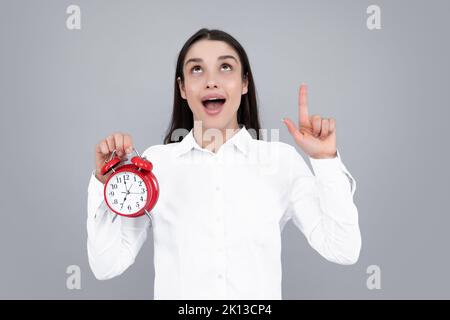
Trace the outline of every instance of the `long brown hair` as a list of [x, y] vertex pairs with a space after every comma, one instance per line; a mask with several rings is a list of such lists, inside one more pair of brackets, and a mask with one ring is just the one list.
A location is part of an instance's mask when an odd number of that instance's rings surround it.
[[177, 80], [178, 76], [184, 84], [183, 65], [186, 54], [191, 46], [196, 42], [203, 39], [224, 41], [237, 51], [242, 65], [242, 78], [247, 77], [248, 81], [248, 92], [241, 97], [241, 102], [237, 114], [237, 120], [238, 124], [243, 124], [256, 139], [260, 140], [260, 125], [256, 95], [256, 91], [248, 57], [244, 49], [236, 39], [227, 33], [223, 31], [215, 29], [210, 29], [202, 28], [188, 39], [182, 48], [178, 56], [174, 84], [174, 101], [171, 121], [164, 140], [164, 144], [178, 142], [171, 139], [173, 131], [177, 129], [183, 128], [189, 131], [193, 128], [193, 114], [188, 105], [186, 100], [182, 98]]

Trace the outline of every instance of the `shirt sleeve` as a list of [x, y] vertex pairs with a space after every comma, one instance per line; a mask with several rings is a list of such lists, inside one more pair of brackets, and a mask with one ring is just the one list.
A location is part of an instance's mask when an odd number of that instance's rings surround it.
[[[105, 280], [110, 279], [123, 273], [128, 267], [134, 263], [136, 257], [147, 237], [147, 229], [151, 222], [146, 215], [135, 218], [123, 217], [112, 212], [105, 203], [103, 194], [104, 184], [95, 177], [95, 169], [91, 174], [88, 189], [87, 214], [87, 248], [89, 264], [92, 271], [98, 280]], [[113, 221], [114, 215], [117, 218]]]
[[304, 235], [311, 247], [327, 260], [339, 264], [348, 265], [356, 263], [359, 258], [361, 247], [361, 237], [358, 220], [358, 211], [353, 200], [353, 196], [356, 189], [356, 182], [343, 163], [338, 150], [336, 158], [318, 159], [309, 157], [315, 176], [311, 171], [302, 156], [291, 146], [290, 155], [291, 179], [289, 201], [289, 216]]

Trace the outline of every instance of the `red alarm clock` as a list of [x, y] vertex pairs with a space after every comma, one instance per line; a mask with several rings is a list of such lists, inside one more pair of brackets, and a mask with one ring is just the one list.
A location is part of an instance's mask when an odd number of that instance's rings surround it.
[[153, 166], [151, 162], [144, 157], [141, 157], [135, 148], [133, 149], [137, 155], [131, 158], [131, 163], [125, 164], [121, 161], [119, 157], [115, 156], [116, 150], [113, 151], [109, 160], [105, 161], [106, 163], [101, 169], [101, 174], [105, 175], [112, 170], [113, 172], [107, 180], [104, 186], [104, 198], [107, 205], [111, 211], [117, 214], [112, 221], [119, 215], [132, 218], [139, 217], [145, 214], [152, 220], [150, 212], [157, 202], [159, 195], [159, 185], [157, 180], [152, 172]]

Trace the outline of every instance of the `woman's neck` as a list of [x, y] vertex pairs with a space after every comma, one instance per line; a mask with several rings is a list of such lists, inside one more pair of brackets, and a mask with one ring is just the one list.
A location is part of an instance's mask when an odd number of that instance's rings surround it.
[[194, 137], [198, 145], [205, 149], [209, 150], [215, 153], [217, 153], [219, 149], [224, 143], [238, 132], [240, 128], [237, 123], [233, 125], [225, 128], [204, 128], [200, 125], [194, 126], [194, 132], [193, 130]]

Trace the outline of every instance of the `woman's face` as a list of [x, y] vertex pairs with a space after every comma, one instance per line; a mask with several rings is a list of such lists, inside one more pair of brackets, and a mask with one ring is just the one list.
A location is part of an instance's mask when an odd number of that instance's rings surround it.
[[[242, 75], [242, 66], [237, 53], [234, 49], [225, 42], [212, 40], [200, 40], [192, 45], [188, 51], [183, 65], [184, 85], [178, 78], [178, 82], [180, 89], [182, 98], [186, 99], [191, 110], [194, 116], [194, 121], [201, 121], [203, 129], [214, 128], [224, 130], [228, 128], [238, 129], [237, 116], [237, 111], [240, 105], [241, 99], [241, 95], [247, 93], [248, 87], [247, 76], [243, 82]], [[215, 97], [220, 99], [216, 102], [204, 102], [207, 100], [213, 100]]]

